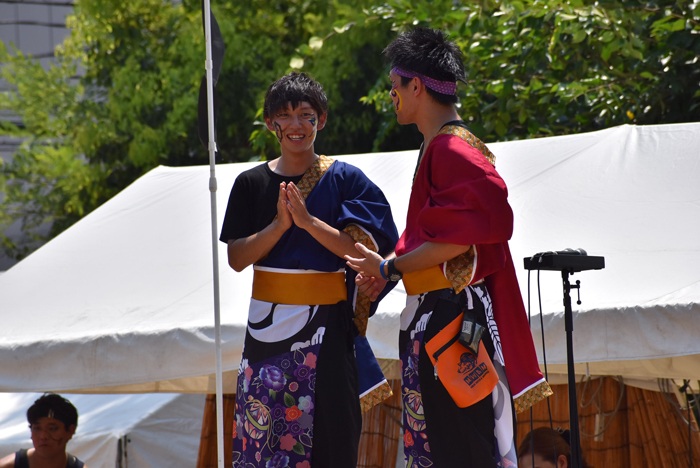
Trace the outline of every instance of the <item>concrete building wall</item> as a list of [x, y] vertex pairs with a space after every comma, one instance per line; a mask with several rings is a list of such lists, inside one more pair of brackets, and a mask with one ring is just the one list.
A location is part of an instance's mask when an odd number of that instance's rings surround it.
[[[73, 13], [72, 0], [0, 0], [0, 39], [10, 50], [12, 45], [24, 53], [37, 58], [44, 67], [48, 67], [53, 59], [55, 46], [61, 44], [70, 31], [65, 26], [67, 16]], [[5, 161], [9, 161], [21, 142], [21, 139], [0, 135], [0, 158]], [[18, 125], [22, 124], [20, 117], [6, 111], [0, 110], [0, 121], [9, 121]], [[14, 225], [4, 233], [20, 243], [25, 240], [21, 238], [19, 226]], [[12, 266], [16, 261], [0, 254], [0, 271], [5, 270]], [[4, 80], [0, 78], [0, 92], [8, 90], [11, 86]]]

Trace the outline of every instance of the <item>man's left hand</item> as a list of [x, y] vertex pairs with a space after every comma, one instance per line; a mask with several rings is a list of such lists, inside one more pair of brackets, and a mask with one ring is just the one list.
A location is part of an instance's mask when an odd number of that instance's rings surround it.
[[290, 182], [287, 186], [287, 207], [293, 219], [295, 225], [300, 228], [307, 230], [311, 225], [313, 223], [314, 217], [310, 215], [305, 204], [305, 201], [301, 192], [295, 184]]
[[355, 280], [359, 292], [369, 297], [372, 302], [376, 301], [376, 300], [388, 282], [382, 278], [372, 277], [366, 277], [359, 273], [358, 273]]

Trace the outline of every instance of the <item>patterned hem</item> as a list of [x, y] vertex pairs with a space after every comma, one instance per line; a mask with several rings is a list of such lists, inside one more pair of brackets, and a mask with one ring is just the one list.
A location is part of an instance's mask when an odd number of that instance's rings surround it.
[[525, 411], [539, 402], [552, 395], [553, 392], [547, 381], [543, 381], [525, 392], [513, 400], [516, 412], [517, 414]]
[[385, 379], [380, 385], [369, 392], [360, 399], [361, 410], [363, 414], [370, 410], [371, 408], [385, 400], [393, 395], [391, 387]]
[[452, 259], [447, 261], [446, 270], [446, 276], [455, 291], [458, 295], [465, 287], [471, 283], [477, 265], [476, 256], [476, 249], [473, 244], [467, 251]]

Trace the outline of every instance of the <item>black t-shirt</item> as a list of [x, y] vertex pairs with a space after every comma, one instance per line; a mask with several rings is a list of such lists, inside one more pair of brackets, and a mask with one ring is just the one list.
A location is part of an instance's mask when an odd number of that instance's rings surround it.
[[277, 202], [279, 195], [279, 187], [282, 182], [298, 184], [304, 174], [293, 176], [282, 176], [273, 172], [265, 162], [249, 170], [242, 172], [237, 178], [231, 191], [221, 232], [220, 240], [225, 243], [232, 239], [245, 238], [259, 232], [270, 224], [277, 214]]
[[[27, 452], [27, 449], [21, 449], [15, 453], [15, 459], [14, 468], [29, 468], [29, 464]], [[66, 468], [82, 468], [85, 464], [70, 453], [66, 453], [67, 457], [67, 461]]]

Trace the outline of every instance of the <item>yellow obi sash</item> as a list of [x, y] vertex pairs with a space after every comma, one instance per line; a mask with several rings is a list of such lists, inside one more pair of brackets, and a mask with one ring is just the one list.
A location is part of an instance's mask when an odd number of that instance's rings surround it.
[[436, 265], [422, 270], [404, 274], [403, 281], [407, 295], [415, 295], [441, 289], [452, 288], [451, 282], [445, 276], [440, 266]]
[[272, 303], [298, 305], [325, 305], [334, 304], [347, 299], [347, 290], [344, 271], [333, 272], [329, 273], [312, 270], [287, 270], [254, 266], [252, 298], [258, 300]]
[[[415, 295], [425, 293], [436, 290], [448, 288], [454, 288], [458, 293], [467, 285], [466, 283], [459, 286], [455, 286], [448, 280], [443, 271], [442, 264], [405, 274], [402, 278], [407, 295]], [[481, 279], [468, 284], [478, 284], [483, 283], [483, 279]], [[471, 271], [467, 272], [471, 275]]]

